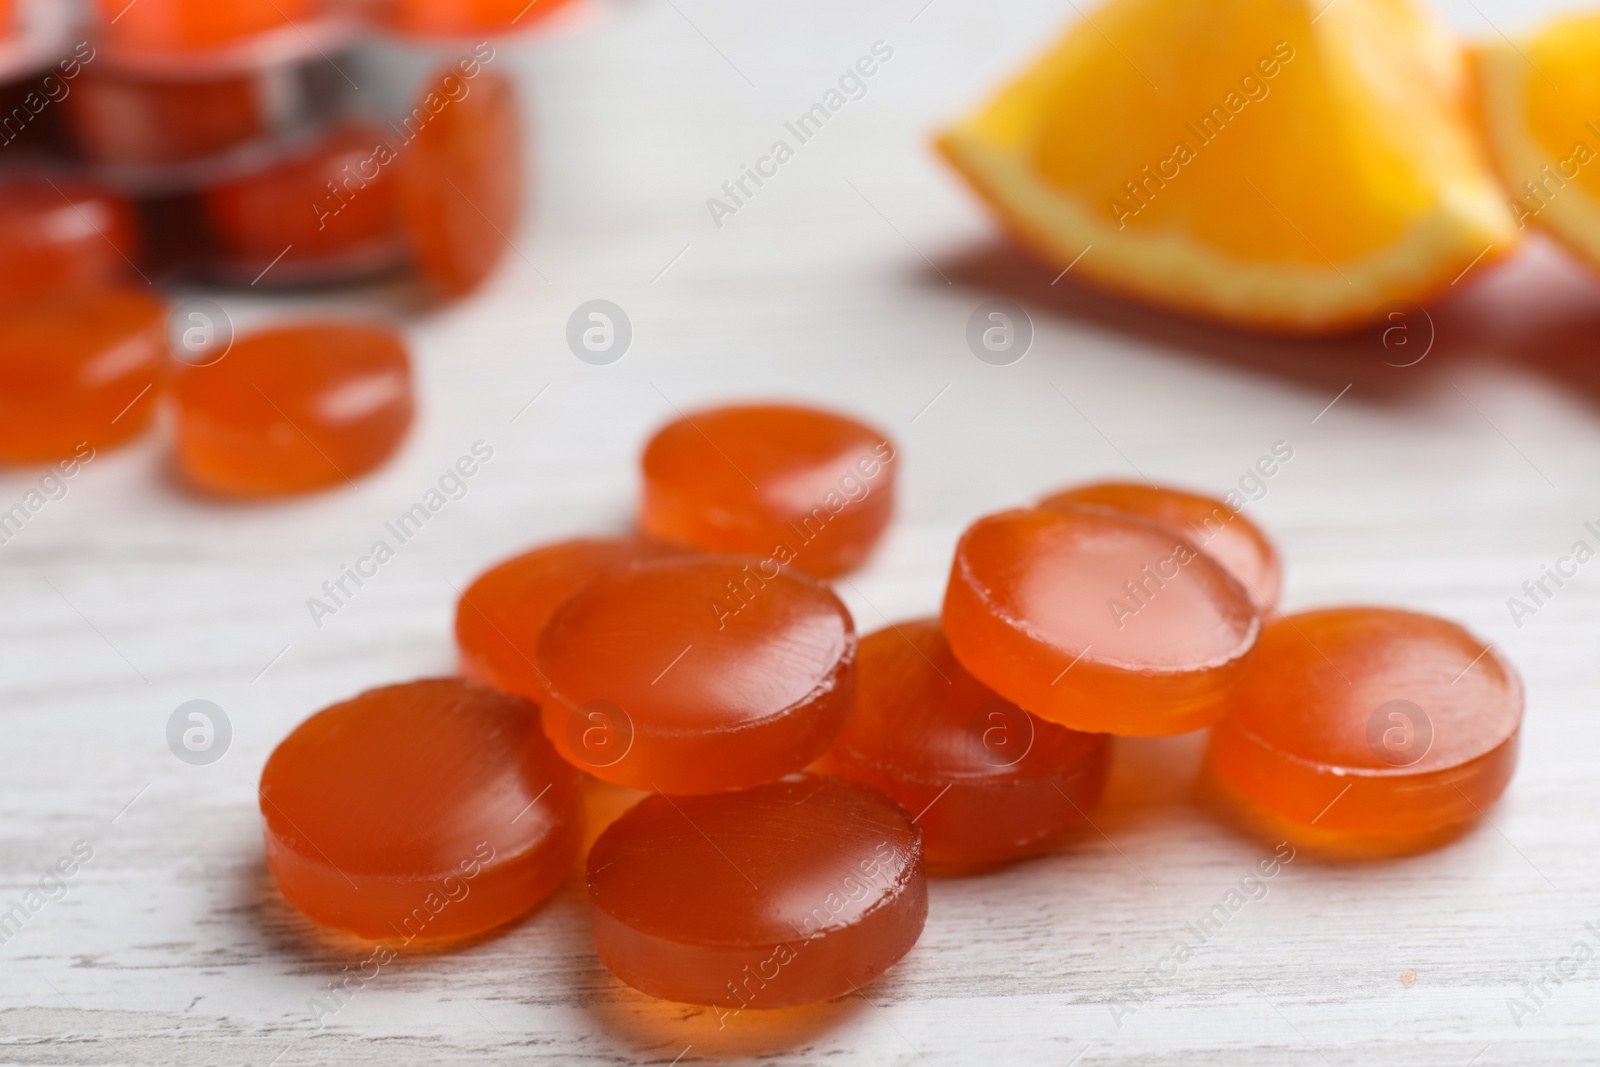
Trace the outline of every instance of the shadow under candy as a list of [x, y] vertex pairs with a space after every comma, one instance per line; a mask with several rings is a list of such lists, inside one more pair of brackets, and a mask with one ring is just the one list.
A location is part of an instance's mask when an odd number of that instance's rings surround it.
[[1363, 328], [1314, 337], [1253, 331], [1173, 312], [1062, 273], [1001, 239], [966, 249], [939, 266], [956, 285], [1014, 300], [1035, 315], [1052, 315], [1119, 332], [1205, 360], [1297, 384], [1332, 397], [1344, 389], [1374, 404], [1404, 405], [1449, 387], [1449, 377], [1465, 364], [1505, 364], [1536, 369], [1594, 404], [1600, 399], [1600, 274], [1575, 261], [1550, 239], [1530, 233], [1523, 247], [1503, 260], [1474, 267], [1423, 305], [1388, 304]]

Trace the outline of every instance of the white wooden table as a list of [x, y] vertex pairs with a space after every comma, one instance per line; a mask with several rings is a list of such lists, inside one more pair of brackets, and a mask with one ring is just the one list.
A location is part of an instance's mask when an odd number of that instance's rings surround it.
[[[1426, 361], [1395, 370], [1370, 347], [1257, 341], [1108, 308], [995, 241], [987, 218], [926, 148], [929, 129], [979, 96], [1073, 12], [1047, 0], [754, 4], [727, 0], [629, 0], [502, 54], [524, 72], [538, 146], [537, 212], [489, 289], [461, 305], [418, 314], [403, 290], [335, 294], [315, 301], [407, 313], [426, 403], [399, 459], [354, 488], [268, 506], [223, 506], [186, 495], [168, 472], [165, 433], [96, 459], [0, 553], [0, 909], [11, 906], [82, 840], [94, 855], [0, 950], [0, 1060], [12, 1063], [786, 1063], [1497, 1064], [1594, 1062], [1600, 963], [1584, 961], [1539, 1005], [1525, 988], [1582, 943], [1600, 948], [1595, 774], [1600, 563], [1585, 569], [1518, 629], [1505, 603], [1600, 516], [1600, 286], [1537, 245], [1518, 264], [1465, 279]], [[865, 414], [895, 435], [904, 457], [902, 511], [879, 555], [842, 590], [863, 629], [937, 609], [952, 543], [970, 518], [1076, 480], [1144, 474], [1221, 493], [1280, 439], [1295, 455], [1249, 510], [1287, 553], [1287, 606], [1370, 600], [1444, 613], [1500, 645], [1525, 674], [1529, 702], [1521, 769], [1491, 821], [1435, 853], [1367, 866], [1292, 862], [1179, 971], [1133, 998], [1191, 921], [1222, 897], [1265, 852], [1208, 814], [1191, 789], [1201, 738], [1120, 744], [1099, 834], [1069, 852], [985, 877], [935, 882], [923, 941], [865, 995], [780, 1015], [745, 1014], [720, 1031], [713, 1012], [649, 1000], [614, 981], [593, 956], [578, 882], [501, 935], [449, 954], [408, 953], [319, 1027], [307, 1001], [367, 955], [362, 944], [318, 931], [280, 900], [263, 865], [254, 785], [272, 745], [314, 709], [375, 684], [452, 670], [452, 586], [528, 543], [628, 525], [641, 441], [676, 408], [753, 395], [799, 397]], [[495, 458], [351, 603], [316, 629], [304, 604], [478, 439]], [[718, 229], [705, 205], [880, 39], [894, 50], [867, 87]], [[982, 364], [965, 347], [965, 321], [979, 302], [1000, 296], [1028, 306], [1038, 333], [1029, 356], [1009, 368]], [[568, 314], [596, 297], [625, 307], [635, 339], [619, 363], [592, 367], [565, 348]], [[167, 749], [167, 716], [191, 698], [223, 706], [234, 736], [220, 763], [190, 767]], [[307, 300], [221, 298], [243, 324]], [[39, 472], [0, 473], [0, 505], [22, 498]], [[1483, 13], [1512, 30], [1527, 14], [1479, 0]], [[1449, 12], [1466, 30], [1491, 32], [1466, 0]]]

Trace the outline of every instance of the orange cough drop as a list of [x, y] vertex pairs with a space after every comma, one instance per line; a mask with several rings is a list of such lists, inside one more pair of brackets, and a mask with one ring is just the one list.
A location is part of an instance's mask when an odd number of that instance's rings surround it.
[[266, 497], [304, 492], [348, 481], [377, 467], [395, 451], [409, 427], [414, 410], [409, 358], [399, 335], [383, 327], [329, 323], [274, 329], [241, 340], [216, 363], [183, 368], [175, 387], [179, 460], [184, 472], [197, 487], [223, 496]]
[[721, 1020], [746, 1009], [780, 1008], [822, 1001], [860, 989], [905, 955], [920, 936], [928, 910], [921, 838], [905, 809], [866, 785], [825, 776], [805, 775], [745, 790], [700, 797], [649, 796], [602, 833], [588, 856], [588, 887], [596, 948], [603, 963], [625, 983], [656, 997], [722, 1007]]
[[1216, 562], [1170, 529], [1097, 507], [1061, 511], [1017, 510], [984, 517], [967, 529], [958, 544], [941, 619], [955, 655], [978, 679], [1027, 711], [1078, 730], [1126, 735], [1167, 735], [1207, 726], [1225, 713], [1225, 699], [1244, 667], [1260, 630], [1260, 617], [1247, 591]]
[[1098, 800], [1106, 780], [1108, 748], [1105, 735], [1079, 733], [1030, 715], [974, 679], [953, 656], [936, 618], [900, 623], [862, 638], [858, 655], [858, 696], [855, 710], [817, 769], [874, 785], [917, 814], [930, 867], [949, 870], [976, 869], [1044, 852], [1087, 825], [1085, 811]]
[[1414, 838], [1473, 821], [1499, 798], [1514, 771], [1523, 707], [1522, 684], [1513, 669], [1481, 640], [1447, 620], [1400, 610], [1360, 607], [1327, 609], [1295, 615], [1269, 626], [1234, 698], [1229, 716], [1213, 729], [1208, 757], [1217, 778], [1254, 813], [1297, 829], [1303, 836], [1351, 842]]
[[761, 562], [747, 557], [682, 556], [653, 561], [603, 574], [564, 602], [550, 617], [540, 637], [536, 662], [552, 693], [543, 710], [544, 730], [564, 757], [595, 776], [628, 787], [678, 794], [707, 793], [768, 782], [800, 770], [824, 752], [848, 715], [855, 693], [856, 634], [848, 611], [832, 592], [810, 578], [761, 570]]
[[876, 543], [893, 513], [896, 450], [884, 435], [863, 424], [822, 410], [775, 405], [726, 407], [689, 415], [663, 428], [650, 440], [643, 458], [644, 492], [640, 524], [649, 535], [711, 551], [757, 554], [825, 578], [859, 566]]
[[298, 726], [274, 751], [261, 775], [260, 798], [269, 866], [283, 895], [315, 921], [368, 938], [434, 941], [474, 935], [516, 918], [548, 896], [568, 873], [577, 850], [577, 774], [555, 755], [539, 732], [535, 708], [521, 699], [455, 679], [430, 679], [376, 689], [325, 709]]

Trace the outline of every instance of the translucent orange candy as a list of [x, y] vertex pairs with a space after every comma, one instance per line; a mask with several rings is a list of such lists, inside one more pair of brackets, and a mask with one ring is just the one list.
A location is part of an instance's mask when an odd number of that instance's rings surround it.
[[198, 51], [219, 48], [258, 33], [287, 29], [319, 17], [325, 6], [323, 0], [135, 0], [96, 0], [101, 32], [117, 47], [152, 52]]
[[86, 445], [91, 450], [120, 443], [143, 432], [151, 422], [170, 359], [166, 338], [164, 305], [148, 291], [123, 288], [100, 288], [63, 292], [0, 309], [0, 462], [23, 463], [53, 460], [76, 454]]
[[1473, 821], [1500, 797], [1515, 768], [1524, 695], [1516, 671], [1484, 642], [1453, 623], [1432, 616], [1385, 608], [1349, 607], [1300, 613], [1268, 626], [1225, 719], [1213, 728], [1207, 760], [1219, 780], [1251, 811], [1313, 843], [1416, 840]]
[[1098, 800], [1107, 778], [1108, 747], [1105, 735], [1080, 733], [1029, 715], [973, 678], [952, 655], [936, 618], [899, 623], [862, 638], [858, 654], [858, 694], [854, 711], [817, 770], [872, 784], [918, 815], [930, 868], [960, 870], [981, 868], [1044, 852], [1087, 825], [1084, 811]]
[[570, 0], [437, 0], [381, 0], [376, 7], [377, 17], [395, 30], [423, 36], [457, 36], [485, 33], [501, 33], [526, 29]]
[[607, 570], [670, 553], [675, 550], [643, 539], [577, 539], [544, 546], [503, 561], [477, 577], [462, 595], [457, 607], [455, 630], [462, 675], [541, 703], [548, 699], [534, 660], [540, 632], [551, 613], [568, 597]]
[[1217, 562], [1167, 528], [1101, 508], [1016, 510], [983, 517], [967, 529], [957, 546], [941, 620], [955, 655], [973, 675], [1009, 700], [1039, 716], [1078, 730], [1137, 736], [1171, 735], [1208, 725], [1225, 713], [1227, 695], [1240, 676], [1259, 634], [1261, 620], [1248, 591]]
[[253, 497], [299, 493], [346, 481], [377, 467], [395, 451], [412, 421], [413, 399], [409, 361], [403, 341], [392, 330], [372, 325], [318, 323], [272, 330], [241, 339], [217, 363], [180, 368], [174, 388], [178, 460], [185, 475], [199, 487], [221, 495]]
[[705, 793], [765, 783], [802, 769], [825, 751], [850, 711], [855, 695], [856, 634], [848, 610], [826, 586], [750, 557], [677, 556], [604, 572], [569, 598], [549, 617], [539, 641], [535, 664], [551, 690], [542, 707], [544, 730], [564, 758], [599, 778], [635, 788], [679, 794]]
[[598, 839], [588, 857], [588, 887], [595, 942], [601, 961], [622, 981], [655, 997], [720, 1007], [719, 1024], [745, 1009], [780, 1008], [825, 1000], [853, 992], [883, 973], [915, 944], [925, 924], [927, 901], [921, 836], [908, 813], [886, 796], [862, 784], [825, 776], [803, 775], [741, 791], [696, 797], [649, 796], [612, 824]]
[[549, 895], [570, 871], [579, 843], [577, 774], [556, 756], [538, 730], [535, 709], [522, 699], [456, 679], [431, 679], [379, 688], [325, 709], [298, 726], [273, 752], [262, 773], [259, 792], [269, 866], [284, 897], [314, 920], [370, 939], [435, 940], [466, 937], [510, 921]]
[[369, 261], [397, 248], [400, 239], [392, 164], [396, 158], [383, 131], [363, 126], [347, 126], [334, 131], [304, 150], [261, 171], [218, 184], [205, 196], [206, 213], [226, 261], [252, 274], [270, 267], [283, 278], [301, 264], [340, 263], [360, 268], [363, 255]]
[[1173, 530], [1218, 561], [1248, 590], [1262, 612], [1270, 612], [1277, 603], [1282, 583], [1282, 564], [1275, 546], [1257, 526], [1219, 500], [1178, 490], [1131, 483], [1096, 483], [1052, 494], [1036, 506], [1046, 510], [1060, 510], [1084, 505], [1106, 507], [1141, 517]]
[[[204, 81], [164, 81], [89, 65], [63, 102], [68, 123], [81, 152], [93, 162], [111, 166], [152, 166], [190, 161], [218, 155], [257, 139], [266, 132], [269, 101], [263, 98], [260, 84], [252, 77], [230, 76]], [[130, 10], [142, 9], [146, 0], [138, 0]]]
[[514, 83], [504, 75], [484, 69], [479, 59], [463, 59], [433, 76], [411, 112], [394, 126], [404, 139], [393, 144], [400, 157], [399, 188], [402, 220], [418, 270], [442, 293], [453, 296], [471, 291], [491, 272], [513, 240], [520, 217], [524, 178], [522, 130]]
[[113, 284], [133, 275], [132, 263], [142, 254], [137, 221], [130, 203], [111, 190], [87, 182], [53, 177], [15, 176], [0, 181], [0, 303], [24, 302], [63, 290]]
[[644, 482], [640, 524], [647, 535], [712, 551], [757, 554], [821, 577], [836, 575], [859, 565], [876, 543], [894, 512], [895, 448], [882, 433], [861, 423], [826, 411], [787, 405], [727, 406], [696, 413], [664, 426], [648, 443], [642, 462]]

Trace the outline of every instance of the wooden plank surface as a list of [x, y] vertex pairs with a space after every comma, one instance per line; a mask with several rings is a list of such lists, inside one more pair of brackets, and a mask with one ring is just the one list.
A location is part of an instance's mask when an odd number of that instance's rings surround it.
[[[397, 461], [351, 488], [285, 504], [225, 507], [186, 495], [169, 472], [166, 433], [97, 458], [0, 551], [0, 909], [22, 899], [81, 841], [93, 854], [0, 950], [0, 1060], [11, 1063], [787, 1063], [1496, 1064], [1592, 1062], [1600, 1035], [1597, 876], [1595, 650], [1600, 643], [1600, 563], [1589, 566], [1519, 628], [1505, 602], [1600, 519], [1600, 287], [1539, 244], [1512, 266], [1466, 277], [1454, 302], [1432, 309], [1438, 341], [1423, 363], [1398, 370], [1365, 341], [1322, 345], [1250, 340], [1109, 305], [1010, 250], [926, 146], [927, 132], [1043, 43], [1073, 9], [1043, 0], [756, 4], [716, 0], [628, 0], [502, 55], [522, 72], [537, 142], [536, 214], [488, 290], [461, 305], [423, 311], [403, 288], [294, 298], [220, 297], [242, 325], [302, 304], [403, 314], [410, 325], [425, 400], [418, 427]], [[936, 609], [955, 537], [971, 518], [1077, 480], [1136, 473], [1223, 492], [1279, 440], [1295, 454], [1248, 509], [1286, 552], [1288, 608], [1358, 600], [1406, 605], [1455, 617], [1500, 646], [1523, 671], [1530, 699], [1520, 771], [1492, 819], [1436, 853], [1343, 867], [1296, 858], [1176, 972], [1164, 962], [1194, 921], [1271, 851], [1218, 819], [1191, 788], [1202, 738], [1120, 743], [1098, 833], [1059, 855], [983, 877], [934, 882], [927, 934], [904, 962], [858, 997], [776, 1016], [749, 1012], [719, 1028], [715, 1012], [652, 1001], [616, 983], [594, 959], [577, 883], [504, 933], [451, 953], [405, 953], [330, 1018], [315, 1019], [308, 1002], [367, 956], [363, 944], [318, 931], [279, 899], [263, 864], [254, 786], [271, 746], [315, 708], [374, 684], [450, 670], [453, 591], [489, 562], [532, 542], [628, 525], [642, 440], [678, 408], [751, 395], [799, 397], [865, 414], [896, 437], [904, 460], [902, 511], [881, 552], [841, 590], [863, 630]], [[316, 627], [305, 603], [478, 440], [495, 456], [348, 605]], [[880, 40], [894, 52], [849, 104], [719, 229], [705, 203]], [[981, 364], [963, 340], [974, 307], [999, 295], [1027, 306], [1037, 333], [1029, 356], [1009, 368]], [[596, 297], [621, 304], [634, 326], [632, 348], [609, 367], [580, 363], [563, 341], [572, 309]], [[166, 748], [167, 716], [191, 698], [225, 708], [234, 738], [219, 763], [189, 767]], [[1465, 30], [1514, 29], [1530, 12], [1488, 2], [1449, 9]], [[0, 473], [0, 506], [23, 498], [40, 472]]]

